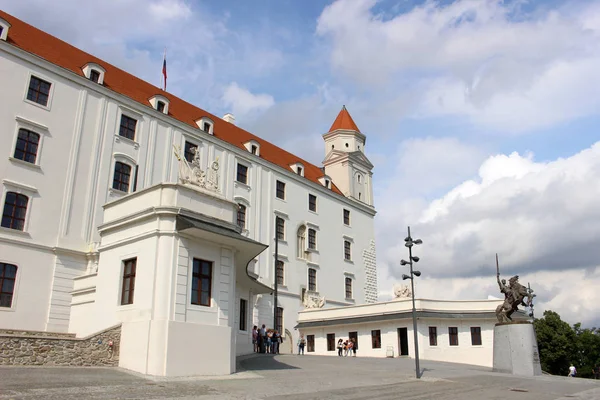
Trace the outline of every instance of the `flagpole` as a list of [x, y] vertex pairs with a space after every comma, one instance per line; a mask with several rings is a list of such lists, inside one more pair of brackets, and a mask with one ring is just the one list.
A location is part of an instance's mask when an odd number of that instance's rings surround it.
[[164, 52], [163, 61], [163, 65], [161, 69], [161, 89], [164, 91], [166, 91], [166, 83], [164, 75], [164, 65], [166, 58], [166, 53], [167, 49], [165, 45]]

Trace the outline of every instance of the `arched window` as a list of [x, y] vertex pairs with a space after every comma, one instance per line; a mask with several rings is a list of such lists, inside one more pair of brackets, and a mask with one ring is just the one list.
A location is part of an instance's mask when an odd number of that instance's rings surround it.
[[357, 174], [357, 179], [358, 183], [361, 183], [362, 179], [361, 175], [359, 174]]
[[306, 226], [303, 225], [298, 228], [297, 235], [297, 257], [302, 259], [305, 258], [306, 244]]
[[125, 163], [117, 161], [115, 164], [115, 167], [113, 179], [113, 189], [114, 189], [128, 193], [129, 191], [129, 186], [131, 175], [131, 166]]
[[241, 204], [238, 205], [237, 218], [237, 223], [240, 228], [245, 229], [246, 225], [246, 206]]
[[15, 265], [4, 263], [0, 263], [0, 307], [5, 307], [10, 308], [12, 304], [17, 271], [17, 266]]
[[1, 225], [3, 227], [23, 231], [24, 229], [28, 203], [29, 198], [25, 195], [14, 192], [7, 192], [2, 216]]

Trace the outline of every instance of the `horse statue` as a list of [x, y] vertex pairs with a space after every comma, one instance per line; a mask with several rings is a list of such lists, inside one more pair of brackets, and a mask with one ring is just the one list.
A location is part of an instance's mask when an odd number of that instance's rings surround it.
[[[498, 258], [496, 254], [497, 270], [497, 280], [500, 290], [505, 296], [504, 302], [496, 308], [496, 315], [500, 323], [508, 322], [512, 322], [511, 316], [518, 308], [520, 306], [528, 307], [533, 311], [533, 298], [536, 296], [530, 287], [527, 288], [520, 284], [518, 274], [509, 279], [509, 285], [507, 285], [505, 279], [500, 280], [500, 276], [498, 264]], [[525, 298], [527, 298], [527, 302], [524, 302]]]

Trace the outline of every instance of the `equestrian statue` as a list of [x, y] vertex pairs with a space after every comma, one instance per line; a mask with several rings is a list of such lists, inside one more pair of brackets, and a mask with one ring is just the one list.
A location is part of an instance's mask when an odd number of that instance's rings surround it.
[[[509, 279], [509, 284], [507, 285], [505, 279], [500, 280], [500, 275], [498, 261], [498, 256], [496, 253], [497, 279], [500, 291], [505, 296], [503, 304], [499, 305], [496, 309], [496, 315], [500, 323], [512, 322], [511, 315], [518, 310], [518, 306], [521, 305], [530, 309], [530, 316], [533, 317], [533, 298], [536, 296], [530, 286], [525, 287], [519, 283], [519, 276], [515, 275]], [[527, 298], [527, 302], [524, 302], [525, 298]]]

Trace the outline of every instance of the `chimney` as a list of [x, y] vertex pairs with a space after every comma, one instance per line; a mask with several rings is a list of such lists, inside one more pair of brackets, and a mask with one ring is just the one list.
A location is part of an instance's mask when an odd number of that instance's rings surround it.
[[227, 113], [221, 118], [225, 121], [235, 125], [235, 118], [233, 114], [229, 113]]

